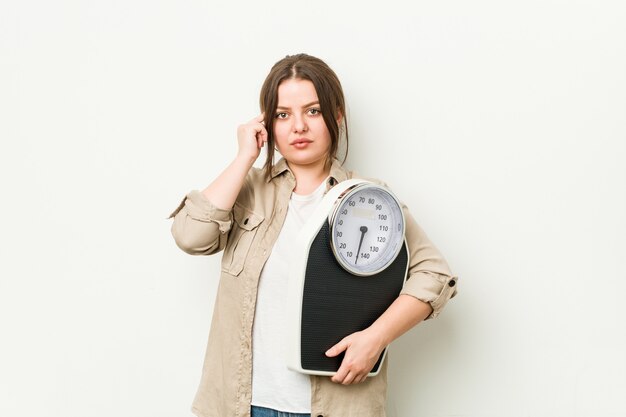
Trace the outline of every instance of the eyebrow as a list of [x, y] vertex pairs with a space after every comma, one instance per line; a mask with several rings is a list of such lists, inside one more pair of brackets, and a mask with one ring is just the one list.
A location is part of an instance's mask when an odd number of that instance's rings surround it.
[[[310, 103], [309, 103], [303, 106], [303, 108], [305, 108], [311, 106], [315, 104], [319, 104], [319, 101], [315, 101]], [[290, 109], [289, 107], [281, 106], [277, 106], [277, 109]]]

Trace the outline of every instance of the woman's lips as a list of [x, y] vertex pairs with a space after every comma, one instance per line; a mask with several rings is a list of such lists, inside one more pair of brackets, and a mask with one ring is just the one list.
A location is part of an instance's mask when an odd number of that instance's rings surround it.
[[307, 147], [312, 141], [308, 139], [298, 139], [291, 143], [291, 145], [298, 149], [303, 149]]

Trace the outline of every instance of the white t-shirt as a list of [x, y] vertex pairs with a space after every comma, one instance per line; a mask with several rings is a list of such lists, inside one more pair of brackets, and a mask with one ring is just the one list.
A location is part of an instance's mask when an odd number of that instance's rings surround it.
[[292, 193], [284, 224], [260, 275], [253, 329], [252, 344], [253, 361], [252, 370], [252, 405], [260, 406], [293, 413], [310, 413], [310, 376], [287, 369], [285, 360], [286, 324], [286, 308], [285, 303], [290, 275], [288, 268], [293, 248], [293, 241], [307, 220], [323, 197], [327, 180], [324, 180], [316, 190], [306, 196]]

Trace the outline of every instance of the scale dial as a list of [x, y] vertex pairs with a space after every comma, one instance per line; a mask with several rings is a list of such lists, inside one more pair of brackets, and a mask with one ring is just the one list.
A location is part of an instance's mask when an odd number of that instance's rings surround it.
[[337, 201], [329, 217], [332, 249], [335, 256], [340, 265], [350, 273], [360, 276], [367, 276], [376, 274], [388, 267], [395, 259], [400, 251], [404, 242], [405, 226], [405, 220], [399, 200], [386, 188], [380, 185], [372, 183], [361, 183], [346, 191]]

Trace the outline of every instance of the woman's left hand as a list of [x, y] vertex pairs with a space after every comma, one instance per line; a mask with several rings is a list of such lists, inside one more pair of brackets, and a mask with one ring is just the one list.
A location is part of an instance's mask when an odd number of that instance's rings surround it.
[[382, 337], [369, 328], [368, 329], [350, 334], [328, 350], [325, 354], [329, 357], [335, 357], [345, 350], [345, 355], [337, 372], [331, 379], [334, 383], [340, 383], [345, 385], [363, 382], [377, 361], [381, 353], [385, 347]]

